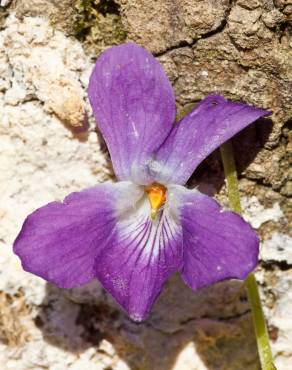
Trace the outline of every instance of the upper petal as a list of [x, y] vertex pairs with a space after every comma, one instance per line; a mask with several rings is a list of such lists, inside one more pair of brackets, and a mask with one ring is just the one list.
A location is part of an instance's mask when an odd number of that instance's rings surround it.
[[151, 165], [152, 172], [158, 182], [184, 184], [188, 179], [199, 164], [213, 151], [230, 138], [257, 119], [270, 113], [264, 109], [260, 109], [244, 104], [231, 102], [218, 95], [211, 95], [206, 98], [176, 125], [156, 155], [156, 159]]
[[[132, 198], [137, 198], [141, 195], [135, 186], [125, 183], [117, 184], [102, 184], [78, 193], [73, 193], [66, 197], [63, 202], [53, 202], [38, 209], [28, 216], [14, 244], [14, 252], [20, 257], [24, 269], [41, 277], [63, 288], [69, 288], [89, 282], [95, 275], [95, 263], [96, 257], [105, 246], [107, 240], [114, 230], [116, 219], [117, 205], [131, 193]], [[128, 207], [132, 206], [129, 201]], [[127, 208], [124, 203], [123, 209]]]
[[191, 288], [196, 289], [204, 287], [222, 280], [233, 278], [244, 279], [257, 265], [259, 249], [259, 240], [249, 224], [244, 221], [238, 214], [228, 211], [224, 211], [215, 200], [197, 191], [185, 190], [179, 190], [180, 216], [183, 232], [184, 264], [182, 274], [183, 279]]
[[99, 128], [103, 135], [108, 146], [116, 175], [121, 180], [129, 180], [141, 184], [146, 184], [151, 182], [147, 165], [152, 155], [164, 141], [171, 129], [175, 118], [175, 101], [171, 85], [162, 67], [148, 51], [133, 43], [108, 48], [98, 59], [90, 79], [88, 90], [89, 99]]
[[130, 212], [121, 212], [117, 220], [116, 230], [103, 253], [98, 256], [96, 266], [97, 276], [103, 285], [127, 312], [134, 321], [143, 321], [149, 312], [153, 303], [159, 294], [165, 282], [171, 274], [181, 269], [182, 265], [182, 229], [174, 213], [167, 206], [156, 220], [152, 221], [150, 217], [150, 208], [149, 201], [145, 198], [138, 203]]

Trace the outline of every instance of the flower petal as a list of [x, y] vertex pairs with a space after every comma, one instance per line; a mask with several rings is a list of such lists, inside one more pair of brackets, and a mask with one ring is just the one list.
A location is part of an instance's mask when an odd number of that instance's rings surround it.
[[149, 312], [153, 303], [160, 292], [164, 283], [171, 274], [181, 269], [182, 265], [182, 234], [181, 227], [173, 215], [166, 209], [154, 222], [150, 218], [150, 208], [148, 199], [145, 199], [138, 207], [130, 212], [124, 213], [119, 216], [116, 232], [104, 252], [97, 258], [97, 276], [103, 285], [127, 312], [133, 320], [138, 321], [144, 320]]
[[154, 151], [156, 151], [165, 139], [170, 131], [175, 118], [175, 101], [171, 85], [161, 65], [156, 61], [152, 55], [143, 48], [133, 43], [110, 47], [98, 59], [90, 79], [88, 91], [89, 99], [99, 128], [108, 146], [116, 175], [121, 180], [130, 180], [139, 184], [147, 184], [151, 182], [147, 165]]
[[197, 191], [193, 191], [184, 189], [179, 194], [181, 204], [180, 209], [181, 221], [183, 229], [184, 259], [184, 264], [182, 274], [184, 281], [193, 289], [201, 288], [215, 283], [219, 281], [232, 278], [245, 279], [250, 272], [256, 267], [258, 259], [259, 247], [259, 241], [255, 233], [250, 226], [238, 214], [228, 211], [223, 211], [215, 200]]
[[151, 165], [151, 171], [157, 182], [168, 183], [184, 184], [188, 179], [199, 164], [214, 150], [237, 133], [260, 117], [270, 114], [268, 111], [250, 106], [246, 104], [236, 103], [229, 101], [218, 95], [210, 95], [203, 100], [194, 110], [183, 118], [174, 128], [156, 155], [156, 159]]
[[41, 277], [63, 288], [69, 288], [89, 282], [95, 275], [95, 263], [96, 257], [104, 247], [115, 226], [116, 205], [120, 199], [127, 199], [130, 192], [133, 198], [141, 196], [135, 186], [124, 183], [112, 184], [108, 183], [96, 186], [78, 193], [73, 193], [66, 197], [63, 202], [53, 202], [38, 209], [28, 216], [23, 225], [22, 229], [14, 243], [14, 252], [20, 257], [24, 269]]

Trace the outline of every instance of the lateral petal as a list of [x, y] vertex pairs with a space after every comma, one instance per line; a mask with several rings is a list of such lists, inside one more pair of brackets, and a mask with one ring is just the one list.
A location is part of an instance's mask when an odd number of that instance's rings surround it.
[[188, 179], [200, 163], [213, 151], [244, 128], [259, 118], [271, 114], [263, 109], [259, 109], [246, 104], [236, 103], [226, 100], [222, 96], [216, 95], [210, 95], [203, 100], [175, 126], [165, 142], [157, 152], [155, 161], [151, 162], [151, 171], [157, 182], [168, 183], [184, 184]]
[[182, 272], [182, 276], [187, 285], [194, 289], [198, 289], [226, 279], [245, 279], [250, 272], [256, 267], [258, 261], [259, 245], [259, 241], [256, 234], [248, 223], [247, 223], [236, 213], [229, 211], [224, 211], [215, 200], [197, 191], [184, 189], [178, 191], [179, 195], [180, 209], [180, 218], [183, 230], [184, 265]]
[[148, 164], [154, 152], [158, 149], [169, 133], [175, 120], [175, 101], [173, 91], [169, 81], [161, 65], [150, 53], [143, 48], [133, 43], [129, 43], [109, 48], [98, 58], [90, 79], [88, 90], [89, 99], [99, 128], [108, 146], [116, 175], [121, 180], [130, 180], [139, 184], [147, 184], [151, 182], [148, 168]]
[[[41, 277], [63, 288], [71, 288], [88, 282], [95, 277], [95, 263], [97, 256], [106, 246], [106, 242], [112, 234], [116, 224], [117, 204], [121, 204], [121, 200], [128, 199], [129, 195], [136, 201], [141, 195], [141, 190], [127, 182], [123, 182], [116, 184], [101, 184], [77, 193], [73, 193], [66, 197], [63, 202], [53, 202], [36, 210], [27, 217], [17, 238], [14, 243], [14, 253], [18, 255], [25, 270]], [[131, 201], [121, 205], [124, 210], [131, 207]]]

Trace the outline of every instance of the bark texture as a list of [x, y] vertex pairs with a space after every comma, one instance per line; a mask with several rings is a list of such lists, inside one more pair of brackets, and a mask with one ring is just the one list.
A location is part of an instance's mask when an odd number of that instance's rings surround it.
[[[206, 0], [67, 0], [63, 1], [37, 0], [0, 0], [0, 195], [0, 245], [0, 369], [25, 369], [76, 370], [82, 369], [147, 370], [258, 370], [258, 361], [249, 308], [243, 284], [235, 281], [221, 283], [195, 293], [183, 285], [178, 276], [174, 276], [166, 285], [147, 322], [139, 325], [130, 322], [97, 283], [69, 291], [61, 290], [23, 271], [11, 251], [11, 245], [26, 215], [34, 209], [54, 199], [60, 199], [69, 193], [113, 177], [106, 147], [95, 128], [85, 91], [94, 60], [106, 47], [129, 40], [139, 43], [155, 54], [164, 66], [175, 90], [179, 117], [210, 92], [218, 92], [230, 99], [244, 101], [273, 111], [271, 118], [258, 122], [242, 132], [233, 140], [240, 177], [240, 189], [245, 217], [261, 236], [261, 261], [257, 274], [269, 326], [272, 348], [278, 370], [290, 370], [292, 358], [292, 285], [291, 186], [292, 46], [291, 32], [292, 0]], [[199, 185], [202, 191], [215, 196], [227, 206], [226, 190], [219, 153], [215, 152], [205, 160], [189, 182], [190, 186]]]

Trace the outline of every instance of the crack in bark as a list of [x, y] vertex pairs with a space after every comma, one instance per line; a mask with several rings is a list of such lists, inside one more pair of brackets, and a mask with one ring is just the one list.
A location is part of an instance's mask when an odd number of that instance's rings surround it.
[[152, 329], [156, 331], [165, 335], [173, 335], [182, 331], [184, 326], [190, 323], [194, 323], [199, 322], [203, 320], [208, 320], [216, 322], [227, 322], [240, 319], [250, 314], [250, 308], [249, 308], [244, 311], [244, 312], [228, 316], [222, 317], [215, 317], [205, 316], [194, 318], [189, 318], [185, 320], [180, 321], [179, 324], [181, 326], [179, 329], [169, 332], [160, 328], [157, 327], [149, 322], [143, 323], [147, 326]]
[[208, 320], [222, 322], [227, 322], [233, 320], [239, 319], [245, 316], [250, 313], [250, 308], [247, 309], [241, 313], [238, 313], [233, 315], [221, 317], [219, 316], [214, 318], [206, 315], [199, 318], [191, 318], [184, 320], [179, 323], [182, 325], [184, 325], [190, 322], [204, 320]]

